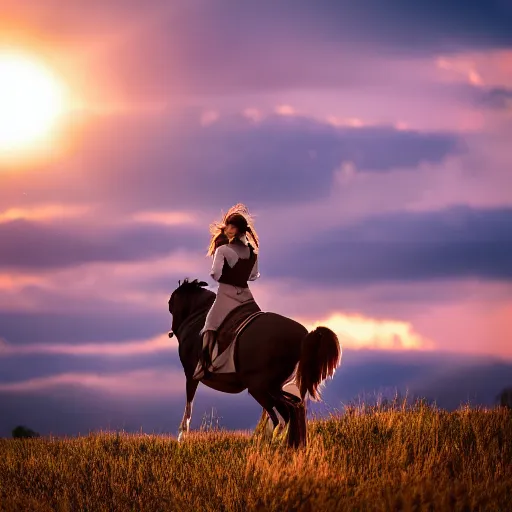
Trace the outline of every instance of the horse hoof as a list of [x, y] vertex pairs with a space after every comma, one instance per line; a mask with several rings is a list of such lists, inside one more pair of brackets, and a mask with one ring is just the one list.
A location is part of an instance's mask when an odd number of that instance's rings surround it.
[[182, 431], [180, 431], [178, 435], [177, 442], [178, 440], [178, 444], [179, 443], [183, 442], [184, 436], [184, 432]]

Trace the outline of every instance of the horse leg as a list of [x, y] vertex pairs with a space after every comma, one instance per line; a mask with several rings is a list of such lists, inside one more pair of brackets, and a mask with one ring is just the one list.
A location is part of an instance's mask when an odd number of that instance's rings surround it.
[[276, 408], [288, 425], [287, 441], [289, 446], [295, 448], [306, 445], [306, 424], [305, 409], [302, 400], [289, 393], [284, 392], [280, 392], [276, 397]]
[[198, 380], [191, 379], [187, 378], [186, 383], [186, 405], [182, 421], [179, 428], [178, 441], [182, 441], [184, 433], [188, 433], [190, 428], [190, 423], [192, 412], [193, 401], [199, 382]]
[[293, 446], [290, 442], [291, 430], [294, 426], [293, 419], [293, 412], [292, 408], [286, 399], [283, 395], [281, 391], [276, 392], [278, 393], [272, 394], [275, 400], [276, 408], [280, 416], [282, 417], [285, 424], [286, 440], [289, 446]]
[[265, 424], [263, 421], [263, 415], [266, 413], [271, 420], [273, 425], [274, 430], [279, 424], [279, 420], [276, 413], [274, 409], [275, 405], [274, 401], [272, 397], [268, 392], [257, 389], [249, 389], [248, 391], [251, 396], [262, 406], [263, 410], [262, 417], [259, 422], [256, 430], [259, 430], [259, 426], [263, 431]]
[[279, 394], [275, 395], [273, 395], [275, 399], [275, 405], [278, 413], [280, 414], [284, 421], [286, 425], [289, 423], [290, 419], [290, 415], [289, 406], [286, 400], [282, 395], [280, 392]]
[[307, 442], [307, 426], [306, 409], [306, 405], [305, 401], [295, 394], [283, 390], [283, 394], [285, 398], [290, 405], [294, 410], [296, 414], [296, 429], [297, 441], [300, 446], [306, 446]]

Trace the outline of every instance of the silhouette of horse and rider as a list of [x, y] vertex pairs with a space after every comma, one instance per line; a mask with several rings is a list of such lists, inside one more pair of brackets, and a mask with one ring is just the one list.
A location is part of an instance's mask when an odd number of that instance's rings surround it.
[[[306, 445], [306, 423], [305, 400], [308, 395], [313, 399], [318, 399], [320, 384], [334, 373], [341, 359], [341, 348], [336, 334], [327, 327], [318, 327], [311, 332], [298, 322], [276, 313], [260, 311], [247, 283], [259, 278], [258, 259], [259, 240], [250, 213], [243, 204], [237, 204], [226, 213], [221, 221], [213, 223], [210, 227], [211, 237], [208, 253], [213, 259], [210, 276], [219, 283], [217, 294], [204, 288], [209, 285], [203, 281], [185, 279], [172, 293], [168, 303], [172, 319], [172, 328], [168, 337], [176, 336], [179, 347], [179, 355], [186, 377], [186, 407], [179, 431], [179, 439], [189, 430], [193, 401], [199, 382], [213, 389], [227, 393], [239, 393], [245, 390], [262, 406], [275, 428], [279, 427], [279, 415], [287, 427], [286, 440], [289, 446], [297, 447]], [[296, 384], [296, 394], [282, 389], [291, 384]]]

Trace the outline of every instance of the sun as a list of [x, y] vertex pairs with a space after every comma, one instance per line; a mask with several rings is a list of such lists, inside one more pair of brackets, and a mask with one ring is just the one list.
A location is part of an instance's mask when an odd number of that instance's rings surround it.
[[66, 111], [66, 91], [64, 85], [50, 69], [36, 59], [28, 56], [0, 50], [0, 156], [15, 155], [26, 150], [32, 149], [48, 140]]

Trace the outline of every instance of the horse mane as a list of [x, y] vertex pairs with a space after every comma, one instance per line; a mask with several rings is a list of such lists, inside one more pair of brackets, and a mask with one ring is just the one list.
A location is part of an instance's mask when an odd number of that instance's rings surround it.
[[189, 280], [189, 278], [184, 278], [183, 282], [179, 281], [179, 285], [176, 291], [191, 291], [200, 290], [205, 287], [208, 286], [208, 283], [195, 279], [192, 281]]
[[[183, 280], [178, 282], [179, 286], [172, 292], [168, 302], [169, 307], [169, 311], [172, 315], [175, 302], [180, 296], [183, 300], [185, 298], [192, 300], [191, 305], [194, 307], [202, 307], [203, 304], [206, 304], [210, 307], [215, 297], [215, 293], [209, 290], [205, 290], [204, 287], [208, 286], [207, 282], [196, 279], [191, 281], [188, 277]], [[202, 292], [204, 293], [197, 293]]]

